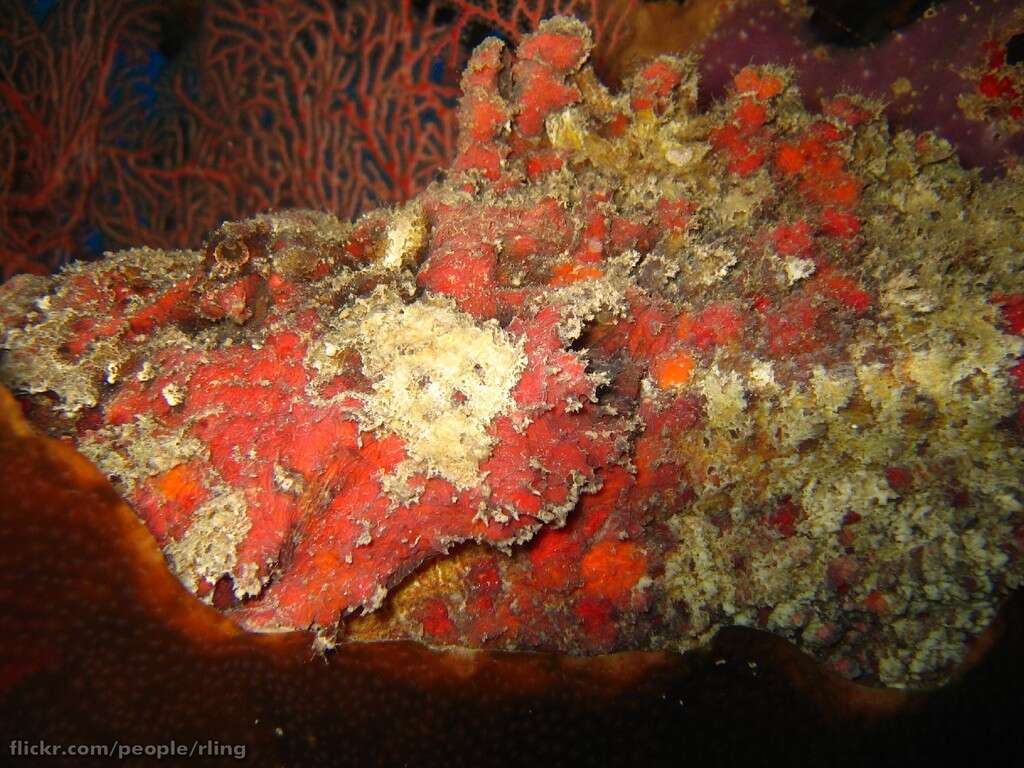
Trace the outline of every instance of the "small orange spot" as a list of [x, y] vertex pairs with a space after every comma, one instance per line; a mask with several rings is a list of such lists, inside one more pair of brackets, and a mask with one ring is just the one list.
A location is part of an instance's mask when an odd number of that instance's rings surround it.
[[872, 114], [868, 111], [857, 107], [854, 102], [847, 97], [839, 97], [834, 99], [823, 101], [822, 105], [824, 113], [843, 121], [847, 124], [853, 126], [863, 123], [871, 118]]
[[576, 65], [584, 52], [584, 44], [582, 39], [571, 34], [567, 34], [547, 32], [538, 32], [526, 39], [519, 47], [518, 55], [520, 59], [526, 61], [531, 60], [541, 62], [545, 64], [556, 71], [564, 73]]
[[204, 494], [201, 478], [196, 468], [188, 464], [179, 464], [166, 472], [156, 480], [155, 487], [167, 500], [179, 504], [187, 504], [196, 500]]
[[854, 215], [838, 211], [832, 208], [828, 208], [823, 211], [822, 220], [822, 230], [829, 235], [842, 238], [850, 238], [855, 236], [859, 233], [861, 226], [859, 219]]
[[551, 153], [546, 154], [541, 153], [531, 156], [527, 159], [526, 166], [527, 175], [531, 180], [535, 180], [542, 175], [551, 172], [561, 169], [563, 165], [563, 161], [557, 154]]
[[877, 590], [873, 590], [864, 600], [864, 606], [870, 611], [876, 614], [881, 614], [887, 611], [888, 607], [887, 601], [884, 595]]
[[695, 320], [689, 331], [689, 339], [697, 348], [705, 350], [717, 345], [728, 344], [736, 339], [743, 327], [743, 318], [734, 305], [723, 303], [715, 303], [705, 308]]
[[[493, 146], [482, 144], [475, 144], [469, 147], [456, 158], [455, 163], [456, 170], [479, 170], [487, 179], [496, 180], [500, 176], [502, 159], [500, 151]], [[472, 185], [466, 186], [472, 191]]]
[[739, 155], [732, 160], [729, 165], [729, 171], [740, 176], [746, 176], [760, 168], [764, 161], [764, 152], [759, 148], [749, 149], [747, 154]]
[[822, 141], [829, 143], [834, 143], [839, 141], [844, 138], [844, 132], [830, 123], [825, 121], [817, 121], [811, 128], [811, 133]]
[[885, 469], [885, 473], [888, 483], [892, 489], [898, 492], [902, 492], [911, 487], [913, 480], [913, 474], [908, 468], [901, 466], [892, 466]]
[[868, 310], [873, 303], [871, 294], [861, 288], [859, 283], [847, 276], [828, 270], [823, 270], [813, 283], [819, 286], [827, 294], [859, 315]]
[[784, 256], [808, 256], [814, 245], [810, 227], [805, 221], [799, 221], [793, 224], [780, 223], [771, 234], [777, 252]]
[[554, 286], [563, 286], [572, 284], [587, 279], [598, 279], [604, 275], [603, 270], [595, 267], [577, 265], [570, 263], [564, 263], [555, 266], [553, 269], [553, 277], [549, 280], [549, 285]]
[[1010, 375], [1018, 389], [1024, 390], [1024, 360], [1019, 362], [1009, 371]]
[[693, 359], [687, 352], [680, 352], [669, 357], [660, 359], [655, 365], [655, 378], [658, 386], [663, 389], [681, 386], [689, 381], [695, 364]]
[[325, 574], [329, 576], [336, 574], [342, 566], [342, 561], [340, 556], [337, 552], [330, 550], [320, 550], [312, 555], [310, 560], [314, 570], [317, 574]]
[[733, 114], [733, 118], [740, 126], [741, 130], [745, 133], [751, 132], [764, 125], [767, 117], [767, 113], [765, 107], [752, 99], [745, 99], [735, 110]]
[[978, 89], [982, 94], [988, 98], [993, 99], [1016, 95], [1012, 80], [1009, 76], [998, 77], [992, 73], [988, 73], [981, 78], [979, 82]]
[[784, 144], [779, 150], [776, 156], [776, 165], [785, 174], [790, 175], [798, 173], [803, 170], [805, 163], [804, 157], [800, 150], [791, 144]]
[[444, 641], [452, 639], [457, 631], [455, 624], [450, 619], [446, 604], [439, 598], [432, 598], [425, 603], [421, 611], [421, 618], [424, 634], [431, 638]]
[[475, 140], [480, 142], [489, 140], [495, 136], [508, 117], [500, 106], [490, 101], [480, 101], [475, 104], [470, 117], [470, 133]]
[[656, 96], [664, 98], [668, 96], [673, 88], [681, 82], [681, 74], [663, 61], [656, 61], [642, 71], [641, 76], [645, 81], [645, 90]]
[[832, 189], [831, 199], [837, 203], [848, 206], [852, 206], [857, 203], [859, 198], [860, 184], [854, 178], [848, 177], [839, 181]]
[[994, 294], [991, 301], [1000, 307], [1006, 332], [1015, 335], [1024, 335], [1024, 293], [1016, 294]]
[[679, 317], [677, 324], [677, 335], [680, 340], [686, 339], [691, 333], [693, 322], [692, 318], [687, 313], [682, 313]]
[[634, 112], [641, 112], [647, 110], [652, 110], [654, 106], [654, 101], [650, 97], [638, 96], [632, 98], [630, 105]]
[[695, 207], [688, 201], [684, 199], [671, 200], [663, 198], [657, 204], [658, 223], [664, 228], [675, 231], [684, 231], [689, 224]]
[[613, 118], [608, 121], [604, 127], [605, 134], [611, 137], [619, 137], [623, 135], [629, 123], [629, 119], [627, 115], [623, 113], [617, 113]]
[[585, 556], [582, 563], [582, 570], [585, 591], [592, 597], [604, 597], [616, 605], [624, 605], [628, 600], [632, 589], [644, 574], [647, 568], [646, 557], [637, 545], [629, 542], [605, 541], [597, 544]]
[[753, 92], [760, 100], [768, 99], [781, 93], [784, 87], [784, 81], [778, 76], [762, 73], [752, 67], [745, 67], [735, 76], [734, 81], [737, 89], [741, 92]]

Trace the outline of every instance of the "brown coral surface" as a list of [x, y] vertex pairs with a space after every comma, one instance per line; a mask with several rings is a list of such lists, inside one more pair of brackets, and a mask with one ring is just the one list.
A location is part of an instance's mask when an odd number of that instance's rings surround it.
[[[49, 278], [20, 277], [4, 285], [2, 380], [21, 393], [31, 418], [54, 434], [66, 435], [108, 475], [153, 533], [181, 583], [249, 629], [315, 629], [322, 646], [343, 634], [490, 648], [599, 652], [627, 648], [692, 649], [731, 624], [764, 628], [792, 641], [845, 676], [902, 687], [944, 681], [1022, 575], [1024, 467], [1020, 410], [1024, 201], [1018, 174], [990, 183], [960, 168], [950, 147], [932, 136], [889, 132], [876, 103], [841, 97], [808, 114], [783, 69], [740, 70], [726, 101], [700, 112], [693, 62], [659, 57], [613, 95], [587, 66], [591, 37], [580, 22], [559, 17], [524, 39], [513, 57], [496, 39], [479, 46], [463, 78], [458, 154], [447, 177], [403, 208], [373, 212], [349, 226], [326, 214], [282, 211], [219, 227], [198, 251], [130, 250]], [[373, 614], [410, 574], [383, 613]]]
[[[222, 751], [203, 765], [445, 765], [469, 762], [481, 765], [678, 765], [679, 754], [731, 764], [842, 765], [907, 764], [940, 755], [946, 760], [983, 742], [991, 757], [999, 754], [1016, 716], [1024, 643], [1019, 600], [988, 638], [995, 649], [957, 682], [929, 696], [864, 688], [832, 675], [776, 637], [750, 630], [726, 630], [701, 654], [632, 653], [588, 658], [487, 652], [435, 651], [410, 644], [345, 644], [326, 656], [311, 655], [309, 633], [266, 635], [244, 632], [190, 596], [168, 571], [154, 539], [100, 473], [66, 444], [36, 434], [9, 393], [0, 388], [0, 461], [5, 471], [0, 493], [0, 734], [5, 749], [78, 746], [111, 749], [124, 765], [153, 765], [156, 761], [131, 749], [214, 746]], [[110, 765], [110, 756], [58, 756], [49, 765]], [[179, 752], [157, 764], [186, 764]]]

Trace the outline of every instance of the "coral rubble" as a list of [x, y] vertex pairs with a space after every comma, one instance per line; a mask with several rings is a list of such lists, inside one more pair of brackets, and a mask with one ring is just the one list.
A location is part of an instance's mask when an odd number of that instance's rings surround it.
[[[69, 439], [107, 474], [149, 527], [182, 583], [245, 626], [263, 630], [315, 627], [328, 645], [340, 620], [359, 636], [423, 638], [432, 643], [591, 652], [625, 648], [690, 648], [731, 623], [761, 627], [786, 637], [847, 676], [902, 686], [943, 680], [1024, 573], [1024, 454], [1021, 417], [1024, 202], [1018, 173], [990, 183], [960, 167], [949, 145], [929, 134], [890, 133], [877, 104], [851, 95], [827, 100], [820, 115], [806, 112], [786, 70], [764, 67], [740, 70], [725, 101], [700, 111], [694, 62], [661, 56], [613, 95], [587, 66], [591, 35], [580, 21], [557, 17], [523, 40], [513, 57], [495, 38], [478, 47], [464, 75], [458, 152], [448, 176], [402, 208], [375, 211], [348, 225], [327, 214], [291, 210], [224, 224], [196, 251], [131, 250], [68, 268], [56, 278], [20, 276], [3, 285], [1, 381], [19, 392], [35, 423]], [[410, 574], [387, 611], [371, 615]]]

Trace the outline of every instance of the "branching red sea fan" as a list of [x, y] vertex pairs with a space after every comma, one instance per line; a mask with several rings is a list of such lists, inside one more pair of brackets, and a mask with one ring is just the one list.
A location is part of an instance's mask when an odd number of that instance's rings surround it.
[[[450, 153], [453, 125], [446, 112], [456, 90], [443, 80], [431, 81], [429, 69], [446, 44], [442, 31], [412, 12], [410, 2], [359, 4], [341, 11], [331, 2], [254, 3], [230, 0], [212, 6], [205, 17], [192, 64], [177, 70], [170, 87], [183, 112], [163, 121], [162, 131], [142, 138], [140, 144], [158, 146], [157, 155], [174, 158], [166, 179], [144, 167], [140, 174], [124, 173], [110, 183], [128, 199], [139, 201], [142, 214], [169, 240], [210, 228], [228, 215], [286, 205], [304, 205], [337, 212], [348, 217], [376, 204], [405, 198], [422, 186]], [[123, 222], [114, 220], [106, 222], [110, 231]]]
[[38, 24], [19, 0], [1, 0], [0, 15], [5, 20], [0, 30], [0, 274], [4, 277], [23, 271], [43, 271], [81, 251], [80, 235], [94, 213], [92, 189], [102, 173], [120, 160], [112, 127], [118, 125], [128, 104], [112, 105], [106, 89], [118, 57], [151, 45], [156, 36], [151, 10], [139, 3], [63, 3], [52, 11], [45, 25]]

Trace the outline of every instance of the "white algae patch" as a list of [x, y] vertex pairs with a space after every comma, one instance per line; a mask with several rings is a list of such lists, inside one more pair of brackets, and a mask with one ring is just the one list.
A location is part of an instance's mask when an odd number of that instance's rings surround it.
[[513, 410], [512, 391], [527, 363], [521, 342], [491, 321], [482, 324], [459, 310], [448, 298], [428, 296], [406, 305], [394, 292], [380, 290], [343, 313], [338, 324], [339, 333], [330, 334], [323, 347], [354, 348], [360, 355], [364, 374], [372, 381], [372, 394], [365, 398], [365, 413], [372, 423], [403, 437], [412, 469], [447, 479], [462, 490], [481, 482], [479, 465], [489, 457], [494, 440], [486, 431], [496, 417]]

